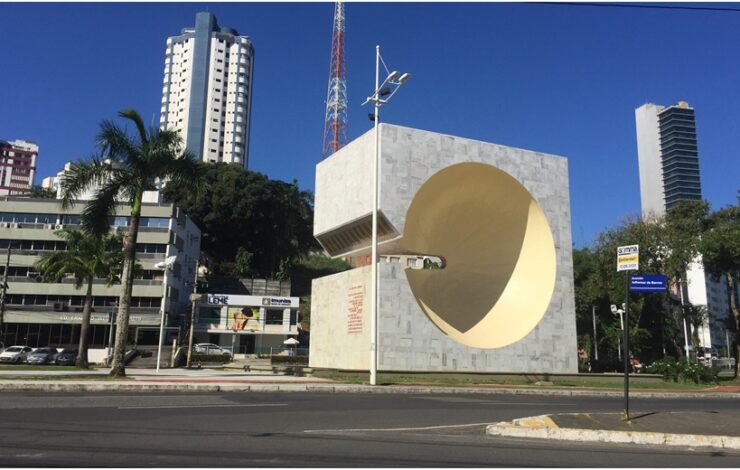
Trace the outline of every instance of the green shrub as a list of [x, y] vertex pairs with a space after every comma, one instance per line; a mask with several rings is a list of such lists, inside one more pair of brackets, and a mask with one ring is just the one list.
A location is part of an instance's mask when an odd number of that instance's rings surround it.
[[193, 353], [192, 352], [191, 359], [191, 364], [195, 364], [199, 362], [204, 363], [225, 363], [231, 361], [231, 356], [228, 354], [219, 355], [219, 354]]
[[664, 380], [677, 382], [680, 380], [683, 382], [692, 382], [697, 384], [712, 383], [718, 383], [719, 367], [713, 366], [707, 366], [682, 358], [678, 361], [673, 358], [666, 358], [657, 361], [647, 368], [647, 372], [662, 375]]
[[308, 356], [303, 355], [299, 356], [282, 356], [273, 355], [271, 358], [271, 364], [301, 365], [308, 365]]

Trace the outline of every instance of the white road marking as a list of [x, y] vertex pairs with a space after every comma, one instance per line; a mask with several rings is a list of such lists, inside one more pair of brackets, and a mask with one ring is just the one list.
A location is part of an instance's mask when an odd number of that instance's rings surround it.
[[394, 428], [361, 428], [339, 429], [323, 429], [305, 430], [302, 432], [309, 433], [334, 432], [371, 432], [405, 431], [428, 430], [469, 427], [491, 425], [490, 421], [482, 423], [477, 423], [453, 425], [444, 425], [434, 426], [416, 427]]
[[117, 409], [157, 409], [190, 408], [212, 408], [235, 407], [263, 407], [286, 406], [289, 404], [285, 403], [273, 403], [271, 404], [221, 404], [199, 405], [171, 405], [149, 406], [121, 406]]
[[548, 403], [538, 402], [518, 402], [496, 401], [486, 401], [482, 402], [478, 402], [478, 404], [483, 404], [506, 405], [534, 405], [532, 406], [541, 405], [547, 405], [568, 406], [576, 406], [576, 403], [562, 403], [552, 402]]
[[484, 401], [479, 398], [451, 397], [428, 397], [418, 396], [411, 398], [422, 400], [427, 400], [444, 402], [455, 403], [484, 404], [497, 404], [510, 406], [521, 405], [538, 405], [549, 406], [553, 405], [572, 406], [576, 406], [576, 403], [548, 402], [523, 402], [500, 400], [490, 400]]

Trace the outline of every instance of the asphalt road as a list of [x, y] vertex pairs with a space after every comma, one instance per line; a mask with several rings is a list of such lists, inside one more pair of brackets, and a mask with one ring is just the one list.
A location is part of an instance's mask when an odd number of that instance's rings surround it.
[[[740, 452], [730, 452], [607, 444], [580, 443], [489, 437], [484, 434], [485, 424], [522, 417], [549, 413], [622, 411], [622, 399], [502, 395], [329, 394], [293, 393], [134, 394], [0, 393], [0, 466], [147, 467], [419, 467], [520, 467], [740, 467]], [[703, 399], [631, 399], [632, 413], [679, 410], [721, 411], [737, 409], [737, 400]]]

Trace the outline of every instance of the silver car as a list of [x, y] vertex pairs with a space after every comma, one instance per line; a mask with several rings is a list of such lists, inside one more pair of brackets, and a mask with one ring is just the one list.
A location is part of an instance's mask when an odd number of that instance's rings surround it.
[[33, 349], [27, 346], [10, 346], [1, 353], [0, 354], [0, 363], [21, 363], [26, 357]]
[[31, 364], [41, 364], [52, 363], [58, 353], [58, 349], [51, 347], [45, 347], [43, 348], [39, 348], [28, 354], [26, 358], [26, 363]]

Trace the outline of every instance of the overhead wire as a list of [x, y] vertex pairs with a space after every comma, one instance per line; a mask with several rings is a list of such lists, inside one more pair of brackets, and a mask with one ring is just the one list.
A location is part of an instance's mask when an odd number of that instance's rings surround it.
[[582, 2], [525, 2], [529, 4], [546, 5], [579, 6], [617, 8], [646, 9], [675, 10], [713, 11], [716, 12], [740, 12], [740, 8], [720, 7], [693, 6], [677, 5], [651, 4], [623, 3], [604, 3]]

